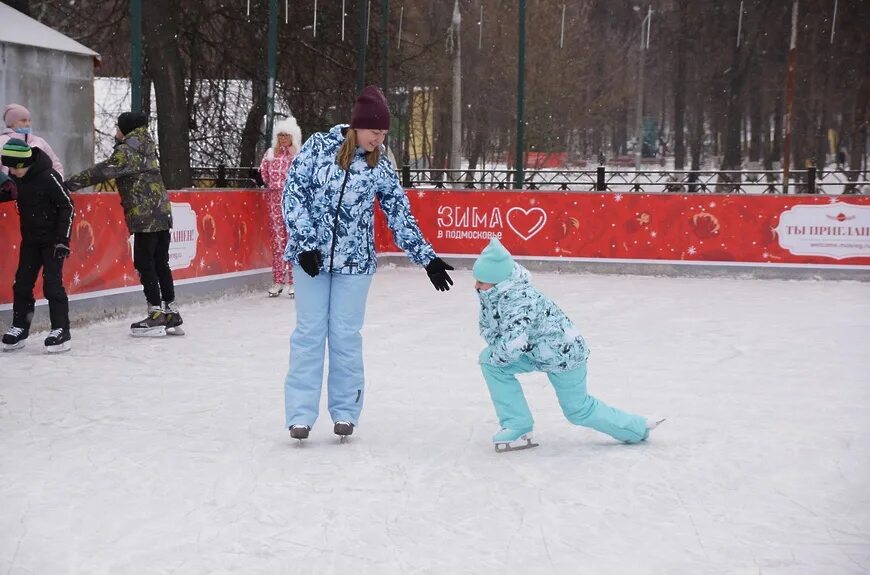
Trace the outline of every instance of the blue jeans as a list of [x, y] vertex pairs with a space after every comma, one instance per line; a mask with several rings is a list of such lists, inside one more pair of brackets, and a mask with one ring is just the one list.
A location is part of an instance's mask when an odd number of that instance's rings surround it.
[[[546, 373], [555, 390], [559, 403], [565, 416], [571, 423], [588, 427], [607, 434], [616, 439], [628, 443], [640, 442], [647, 437], [646, 420], [639, 416], [625, 412], [607, 405], [587, 393], [587, 366], [585, 362], [580, 366], [570, 371]], [[532, 429], [533, 419], [516, 374], [539, 371], [527, 357], [523, 356], [517, 361], [501, 367], [480, 363], [501, 427], [513, 429]]]
[[322, 272], [313, 278], [303, 272], [295, 276], [295, 299], [297, 315], [297, 325], [290, 339], [289, 369], [285, 381], [285, 414], [287, 427], [294, 425], [313, 426], [318, 416], [324, 365], [324, 345], [328, 344], [329, 357], [328, 390], [328, 410], [333, 421], [347, 421], [357, 425], [364, 398], [364, 377], [361, 329], [364, 321], [366, 301], [373, 275], [332, 274]]

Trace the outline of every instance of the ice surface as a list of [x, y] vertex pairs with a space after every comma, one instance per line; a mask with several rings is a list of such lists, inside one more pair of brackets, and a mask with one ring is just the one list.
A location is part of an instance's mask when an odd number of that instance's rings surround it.
[[373, 283], [364, 332], [368, 396], [360, 425], [349, 442], [339, 445], [325, 410], [308, 443], [298, 448], [283, 427], [283, 383], [295, 302], [259, 294], [182, 307], [187, 337], [136, 340], [126, 333], [132, 317], [73, 330], [73, 352], [54, 357], [43, 353], [40, 334], [31, 335], [27, 349], [0, 355], [0, 574], [304, 573], [561, 574], [854, 574], [870, 572], [870, 285], [852, 282], [692, 279], [539, 273], [533, 279], [579, 324], [591, 347], [589, 391], [604, 401], [637, 413], [669, 416], [648, 443], [628, 446], [564, 421], [546, 378], [537, 374], [523, 379], [536, 420], [537, 449], [496, 455], [489, 440], [498, 425], [475, 360], [483, 344], [477, 332], [477, 303], [468, 272], [456, 272], [453, 292], [436, 293], [420, 269], [382, 269]]

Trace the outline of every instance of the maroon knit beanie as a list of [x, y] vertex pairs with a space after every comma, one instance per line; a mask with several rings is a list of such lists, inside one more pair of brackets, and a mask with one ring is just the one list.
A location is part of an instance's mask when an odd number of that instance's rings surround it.
[[363, 90], [357, 99], [353, 107], [350, 128], [358, 129], [388, 130], [390, 125], [390, 115], [387, 101], [381, 90], [377, 86], [371, 85]]

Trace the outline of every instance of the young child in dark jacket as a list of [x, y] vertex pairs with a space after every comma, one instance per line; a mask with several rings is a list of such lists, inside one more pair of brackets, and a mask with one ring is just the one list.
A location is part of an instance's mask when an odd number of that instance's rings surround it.
[[488, 344], [478, 358], [502, 429], [492, 437], [497, 452], [532, 447], [533, 418], [516, 375], [522, 373], [545, 372], [554, 388], [564, 415], [573, 424], [589, 427], [626, 443], [635, 443], [647, 439], [649, 432], [664, 420], [659, 418], [647, 419], [607, 405], [587, 393], [587, 371], [588, 347], [578, 328], [557, 305], [531, 285], [529, 272], [517, 263], [497, 239], [492, 239], [472, 268], [480, 301], [480, 333]]
[[62, 273], [64, 259], [70, 255], [69, 241], [74, 211], [69, 193], [60, 174], [53, 169], [51, 158], [38, 147], [31, 148], [23, 140], [11, 139], [2, 147], [2, 164], [9, 169], [9, 176], [0, 173], [0, 201], [17, 201], [22, 239], [19, 251], [19, 262], [13, 287], [13, 325], [2, 337], [4, 351], [20, 349], [27, 339], [35, 307], [33, 291], [39, 271], [43, 270], [43, 294], [48, 301], [51, 324], [51, 330], [44, 343], [48, 352], [61, 352], [70, 350], [70, 334], [68, 298], [63, 285]]

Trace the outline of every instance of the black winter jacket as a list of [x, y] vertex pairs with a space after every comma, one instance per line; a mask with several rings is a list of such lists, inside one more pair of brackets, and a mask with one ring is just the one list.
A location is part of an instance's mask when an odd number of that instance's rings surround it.
[[69, 243], [74, 212], [73, 204], [69, 192], [63, 183], [63, 178], [52, 167], [52, 159], [39, 148], [32, 148], [36, 159], [22, 179], [9, 174], [12, 185], [0, 187], [0, 201], [16, 200], [20, 219], [20, 226], [23, 242], [52, 244], [59, 243]]

